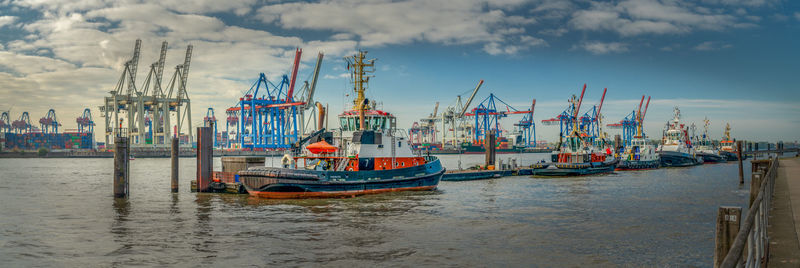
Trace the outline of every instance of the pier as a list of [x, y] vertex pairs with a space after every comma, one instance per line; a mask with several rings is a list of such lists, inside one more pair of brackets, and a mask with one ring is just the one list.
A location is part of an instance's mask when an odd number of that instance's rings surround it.
[[[727, 268], [738, 267], [800, 267], [800, 157], [785, 158], [781, 159], [775, 157], [768, 160], [753, 160], [752, 165], [752, 173], [750, 203], [746, 216], [737, 217], [732, 216], [737, 208], [740, 214], [742, 208], [720, 207], [717, 223], [717, 249], [714, 260], [714, 266]], [[734, 212], [726, 214], [727, 210]]]

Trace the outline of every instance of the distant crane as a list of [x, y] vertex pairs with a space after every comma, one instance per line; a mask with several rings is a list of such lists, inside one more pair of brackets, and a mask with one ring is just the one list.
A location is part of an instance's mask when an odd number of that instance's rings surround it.
[[43, 133], [46, 134], [58, 134], [58, 127], [62, 125], [57, 120], [56, 114], [54, 109], [49, 109], [49, 110], [45, 116], [45, 117], [40, 118], [39, 122]]
[[470, 136], [472, 136], [474, 131], [474, 125], [471, 125], [466, 119], [465, 115], [475, 96], [484, 82], [484, 80], [480, 80], [476, 87], [472, 91], [466, 103], [462, 103], [461, 95], [457, 96], [455, 104], [446, 108], [441, 115], [442, 119], [443, 145], [456, 146], [459, 144], [467, 142]]
[[630, 146], [633, 138], [642, 138], [646, 136], [643, 130], [643, 121], [649, 106], [650, 98], [648, 95], [647, 102], [645, 105], [644, 110], [642, 110], [642, 105], [644, 102], [645, 95], [643, 95], [641, 99], [637, 109], [633, 111], [624, 118], [617, 123], [608, 124], [607, 127], [615, 129], [622, 129], [622, 140], [623, 144], [621, 144], [622, 147], [626, 147]]
[[3, 111], [0, 115], [0, 132], [3, 133], [7, 133], [11, 132], [11, 125], [12, 123], [10, 119], [9, 111]]
[[209, 127], [213, 126], [213, 146], [218, 148], [219, 144], [217, 135], [217, 120], [214, 113], [214, 109], [210, 106], [207, 111], [206, 115], [203, 120], [204, 121], [204, 125], [205, 127]]
[[34, 131], [34, 127], [32, 126], [28, 112], [23, 112], [18, 120], [15, 120], [12, 124], [12, 129], [13, 127], [15, 133], [19, 134], [32, 132]]
[[578, 117], [583, 98], [586, 90], [586, 84], [584, 84], [581, 94], [579, 98], [574, 94], [569, 100], [569, 106], [564, 111], [554, 118], [542, 120], [542, 123], [546, 125], [553, 125], [557, 124], [560, 126], [559, 141], [556, 148], [560, 148], [563, 142], [564, 136], [573, 135], [580, 137], [581, 132], [580, 130]]
[[531, 108], [530, 108], [529, 112], [525, 114], [523, 118], [517, 123], [514, 125], [519, 129], [521, 136], [522, 141], [521, 142], [523, 147], [536, 147], [535, 129], [535, 125], [533, 117], [536, 101], [537, 100], [533, 99]]
[[[299, 140], [300, 136], [298, 132], [297, 113], [306, 103], [301, 101], [294, 101], [292, 84], [288, 75], [283, 75], [277, 84], [268, 81], [264, 73], [260, 73], [259, 77], [256, 81], [239, 101], [235, 107], [227, 108], [226, 113], [230, 118], [234, 115], [239, 119], [237, 133], [237, 138], [241, 148], [256, 149], [290, 149], [291, 144]], [[296, 49], [295, 64], [299, 64], [300, 57], [302, 50]], [[292, 77], [296, 77], [297, 66], [293, 66]]]
[[[473, 144], [482, 144], [486, 134], [491, 130], [495, 131], [496, 135], [501, 136], [503, 131], [500, 125], [500, 119], [512, 114], [521, 114], [530, 113], [530, 111], [521, 111], [511, 106], [497, 97], [492, 93], [480, 103], [476, 107], [472, 109], [471, 113], [465, 115], [474, 117], [475, 127]], [[506, 106], [505, 107], [505, 111], [497, 109], [497, 101]]]

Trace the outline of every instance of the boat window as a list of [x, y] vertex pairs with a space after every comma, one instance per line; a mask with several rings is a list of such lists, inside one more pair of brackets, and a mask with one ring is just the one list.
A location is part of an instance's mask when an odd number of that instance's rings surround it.
[[347, 131], [349, 130], [348, 121], [347, 123], [347, 118], [342, 117], [341, 119], [340, 117], [340, 124], [343, 131]]

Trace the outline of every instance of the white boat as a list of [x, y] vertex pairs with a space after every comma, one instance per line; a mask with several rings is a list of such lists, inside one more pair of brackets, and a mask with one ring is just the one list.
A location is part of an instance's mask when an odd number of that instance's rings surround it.
[[663, 133], [662, 141], [657, 150], [660, 155], [661, 165], [667, 167], [678, 167], [698, 165], [703, 163], [703, 159], [697, 156], [689, 137], [688, 133], [688, 129], [685, 125], [680, 123], [680, 111], [678, 107], [674, 107], [674, 118], [668, 122]]
[[715, 148], [708, 134], [708, 129], [710, 122], [707, 117], [704, 120], [704, 131], [702, 136], [696, 137], [696, 152], [698, 156], [703, 158], [704, 163], [714, 163], [727, 162], [726, 157], [720, 154], [720, 151]]

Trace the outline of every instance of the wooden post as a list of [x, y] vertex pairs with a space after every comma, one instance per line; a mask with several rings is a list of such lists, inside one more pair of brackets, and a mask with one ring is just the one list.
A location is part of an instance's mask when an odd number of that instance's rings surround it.
[[741, 217], [741, 207], [732, 207], [720, 206], [718, 210], [718, 214], [716, 226], [714, 261], [714, 268], [719, 267], [725, 258], [737, 236], [740, 227]]
[[179, 138], [172, 138], [171, 149], [171, 191], [175, 193], [179, 191]]
[[760, 172], [756, 172], [755, 168], [752, 174], [750, 190], [749, 202], [749, 206], [752, 206], [753, 201], [755, 200], [758, 194], [761, 189], [760, 188], [764, 174]]
[[197, 183], [197, 192], [206, 192], [210, 190], [209, 187], [212, 180], [213, 158], [213, 150], [212, 129], [209, 127], [197, 127], [197, 173], [196, 177]]
[[128, 182], [129, 178], [129, 160], [130, 154], [127, 137], [115, 137], [114, 171], [113, 183], [114, 197], [119, 198], [126, 198], [129, 194], [129, 186]]
[[742, 141], [737, 141], [737, 150], [738, 162], [739, 172], [740, 184], [744, 184], [743, 170], [742, 161]]
[[495, 132], [494, 130], [490, 130], [486, 135], [485, 140], [484, 138], [485, 156], [486, 156], [485, 163], [486, 167], [490, 166], [495, 164], [495, 146], [496, 148]]

